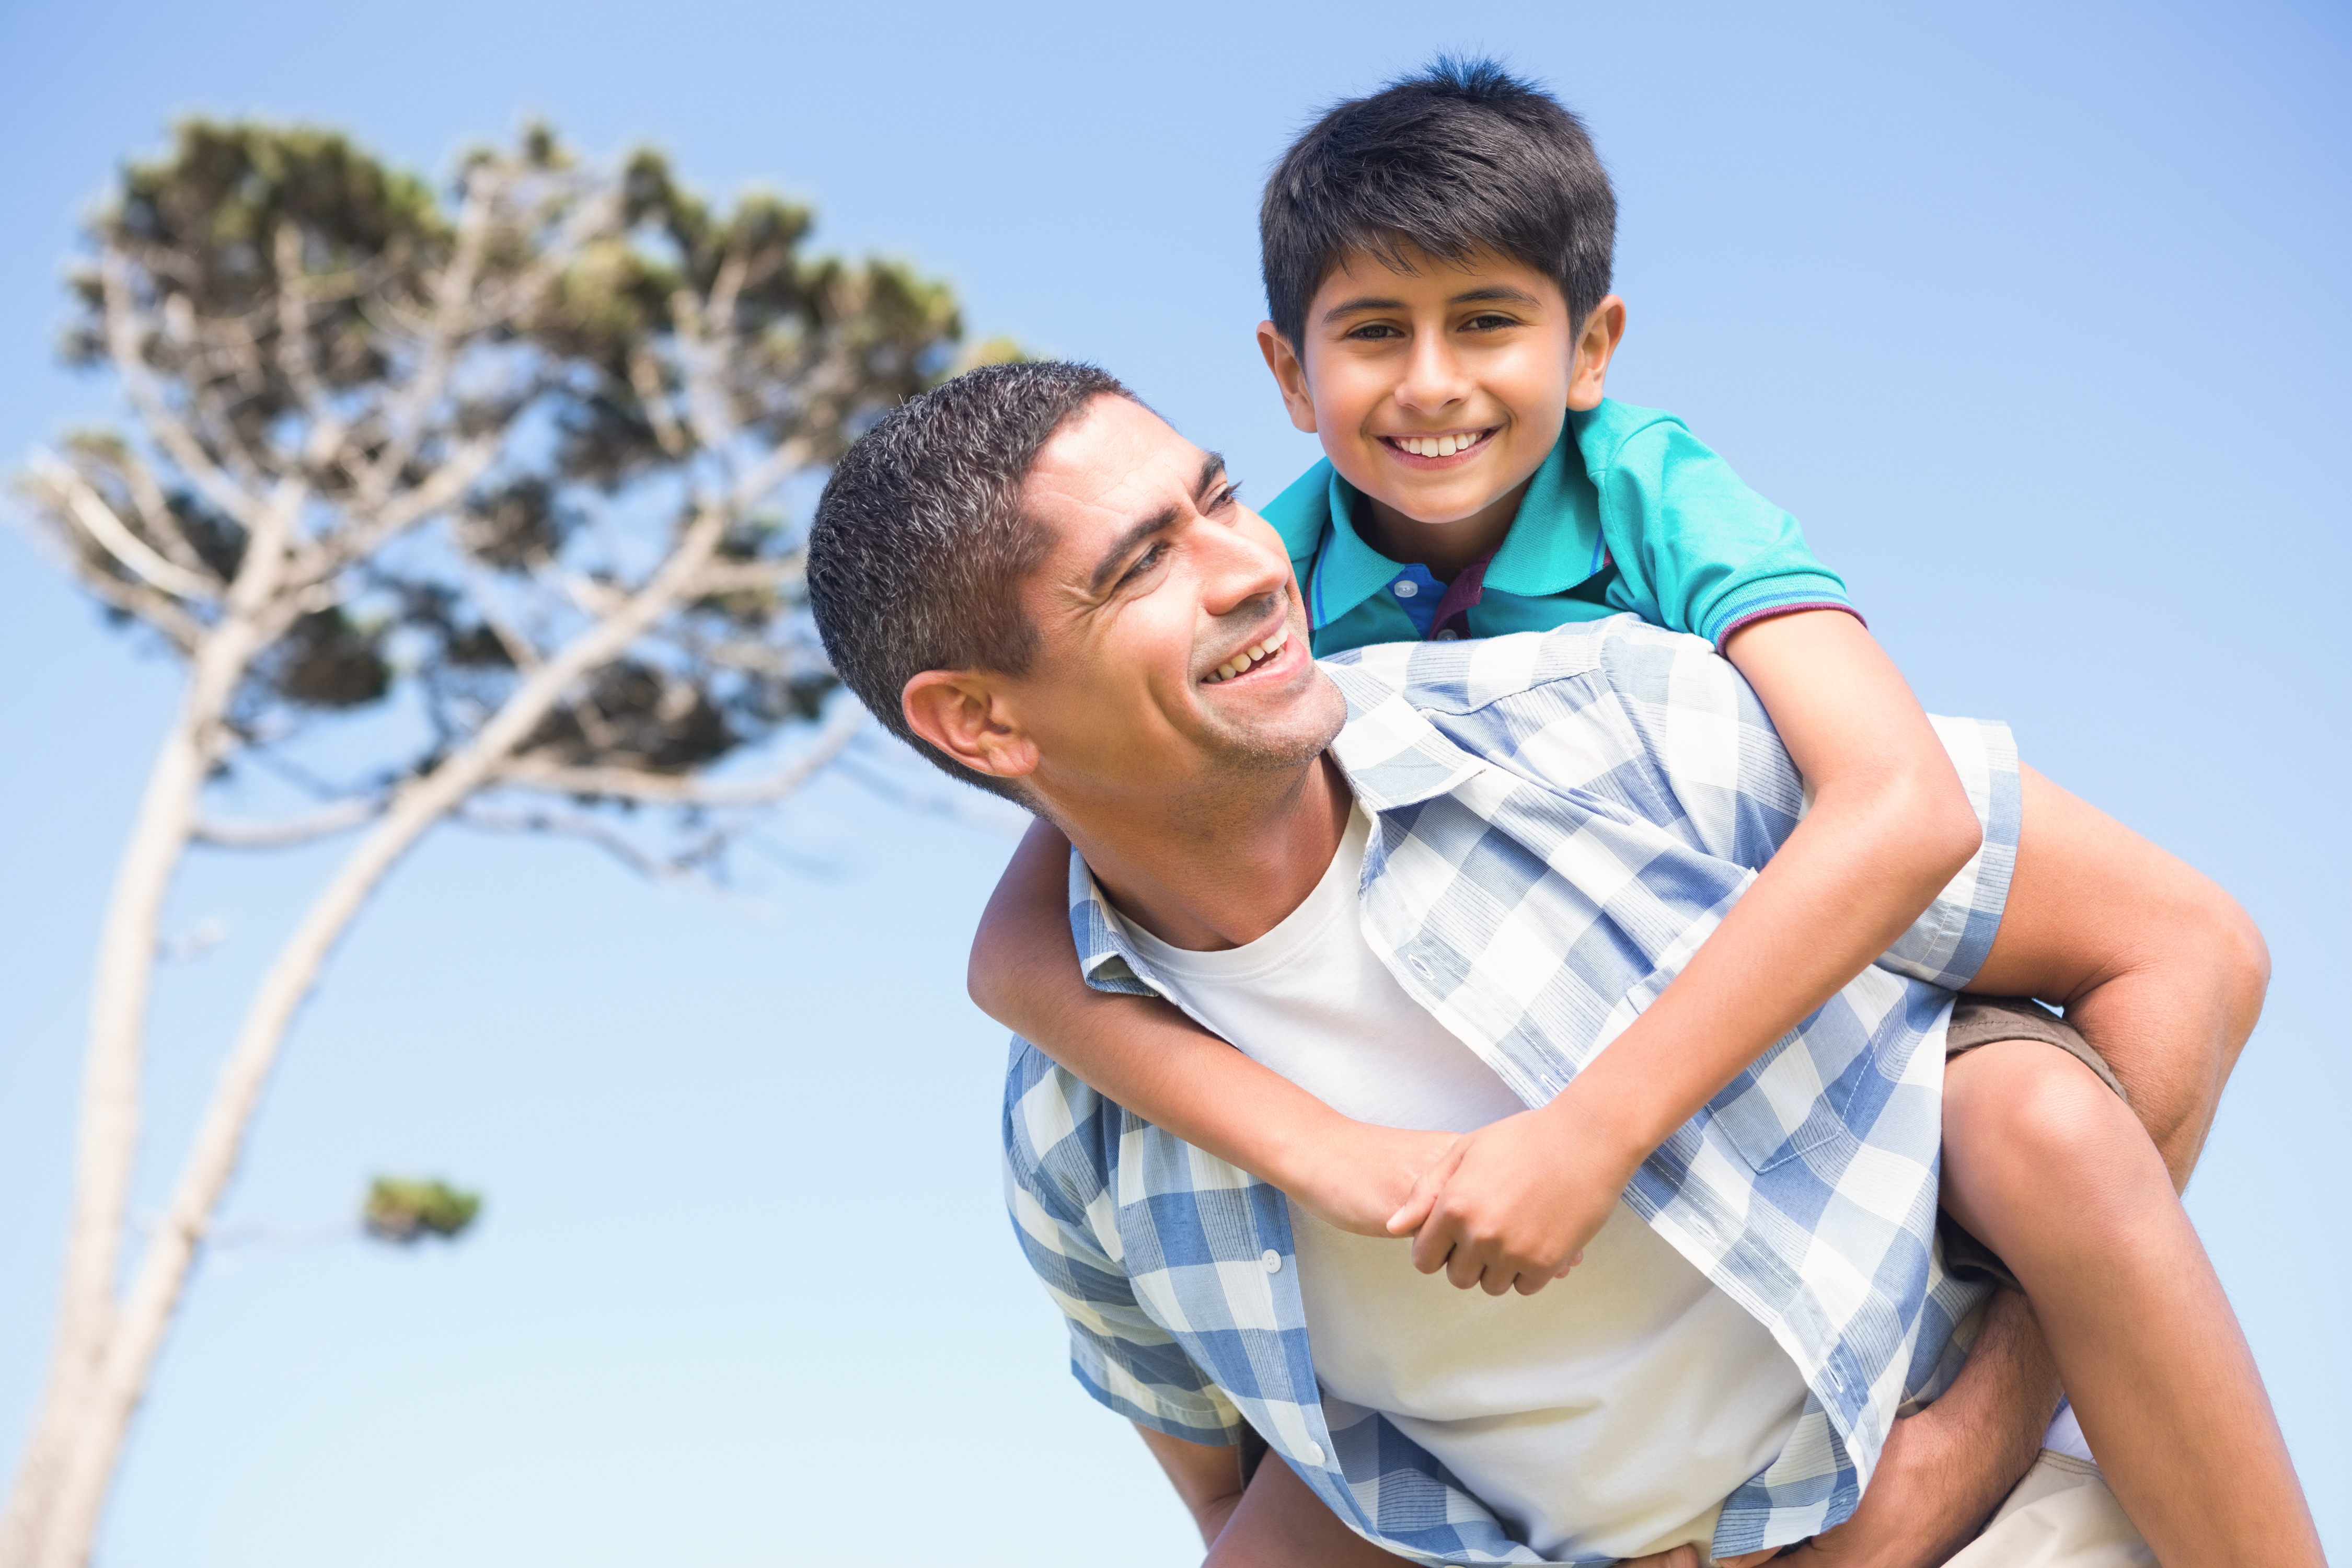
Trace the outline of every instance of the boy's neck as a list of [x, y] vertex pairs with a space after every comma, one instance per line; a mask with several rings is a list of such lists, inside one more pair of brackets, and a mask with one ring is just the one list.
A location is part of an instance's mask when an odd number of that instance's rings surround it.
[[1424, 565], [1438, 581], [1449, 583], [1466, 566], [1492, 553], [1505, 538], [1533, 480], [1533, 475], [1466, 518], [1435, 524], [1413, 519], [1368, 493], [1363, 494], [1364, 506], [1355, 521], [1366, 542], [1393, 561]]

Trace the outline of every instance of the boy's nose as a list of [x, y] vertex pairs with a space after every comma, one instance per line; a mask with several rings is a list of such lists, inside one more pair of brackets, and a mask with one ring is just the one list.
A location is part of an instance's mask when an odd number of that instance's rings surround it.
[[1417, 333], [1405, 367], [1405, 374], [1395, 393], [1399, 405], [1419, 412], [1434, 412], [1468, 396], [1469, 381], [1444, 332]]

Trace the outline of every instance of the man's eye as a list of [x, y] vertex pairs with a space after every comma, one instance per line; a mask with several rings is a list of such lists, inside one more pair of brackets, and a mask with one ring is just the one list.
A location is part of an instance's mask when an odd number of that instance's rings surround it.
[[1135, 561], [1120, 579], [1122, 584], [1133, 581], [1159, 563], [1168, 548], [1163, 542], [1154, 543]]
[[1237, 502], [1241, 481], [1233, 481], [1224, 485], [1212, 500], [1208, 510], [1212, 512], [1221, 510]]
[[1475, 316], [1464, 322], [1465, 330], [1482, 331], [1510, 327], [1517, 324], [1515, 319], [1507, 315], [1489, 312]]
[[1384, 322], [1367, 322], [1352, 330], [1346, 334], [1349, 339], [1365, 341], [1402, 337], [1402, 333], [1393, 325]]

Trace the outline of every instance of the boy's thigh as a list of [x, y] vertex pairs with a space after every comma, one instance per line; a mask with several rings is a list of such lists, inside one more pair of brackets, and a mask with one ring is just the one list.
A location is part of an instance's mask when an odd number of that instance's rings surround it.
[[2158, 1561], [2127, 1519], [2095, 1468], [2079, 1459], [2046, 1449], [1976, 1541], [1948, 1561], [1946, 1568], [2151, 1568]]

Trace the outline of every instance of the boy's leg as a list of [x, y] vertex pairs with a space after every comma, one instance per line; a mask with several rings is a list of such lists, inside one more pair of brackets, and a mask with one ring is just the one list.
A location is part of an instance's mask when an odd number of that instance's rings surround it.
[[2179, 1187], [2185, 1185], [2210, 1128], [2220, 1095], [2259, 1014], [2270, 968], [2260, 933], [2235, 901], [2200, 873], [2024, 766], [2021, 830], [2009, 899], [1992, 950], [1969, 990], [1995, 996], [2032, 996], [2059, 1006], [2112, 1068]]
[[1945, 1098], [1944, 1205], [1999, 1254], [2023, 1285], [2108, 1484], [2162, 1562], [2181, 1568], [2211, 1564], [2319, 1564], [2324, 1562], [2314, 1526], [2242, 1333], [2158, 1152], [2128, 1107], [2081, 1061], [2039, 1040], [2005, 1040], [1976, 1048], [1948, 1065]]

